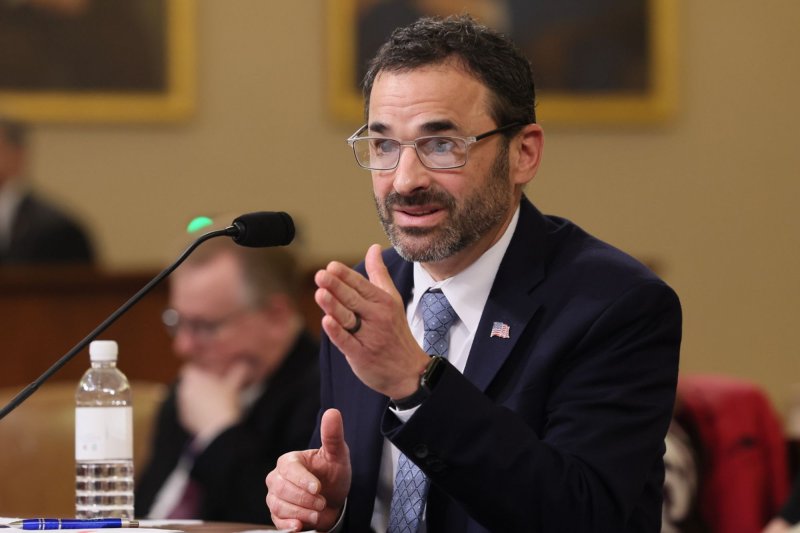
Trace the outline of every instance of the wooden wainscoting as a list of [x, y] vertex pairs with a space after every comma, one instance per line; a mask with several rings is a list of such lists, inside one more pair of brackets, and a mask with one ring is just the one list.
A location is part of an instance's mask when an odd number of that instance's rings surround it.
[[[99, 325], [105, 318], [128, 300], [157, 273], [153, 272], [110, 274], [87, 267], [3, 267], [0, 271], [0, 386], [10, 386], [30, 383]], [[160, 316], [167, 303], [167, 286], [163, 282], [97, 338], [116, 340], [119, 344], [119, 368], [132, 380], [168, 382], [177, 374], [178, 362], [171, 352], [170, 341], [161, 323]], [[76, 383], [89, 364], [88, 348], [84, 350], [52, 377], [52, 381], [68, 380]]]

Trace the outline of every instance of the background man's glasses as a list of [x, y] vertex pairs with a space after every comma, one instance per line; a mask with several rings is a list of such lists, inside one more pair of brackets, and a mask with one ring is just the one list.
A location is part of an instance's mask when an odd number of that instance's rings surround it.
[[432, 169], [452, 169], [462, 167], [466, 164], [469, 147], [480, 140], [516, 127], [523, 126], [521, 122], [516, 122], [470, 137], [444, 136], [427, 136], [418, 138], [412, 141], [401, 141], [394, 139], [382, 137], [358, 137], [366, 130], [369, 125], [364, 125], [346, 140], [352, 148], [357, 162], [363, 168], [373, 170], [392, 170], [398, 166], [402, 146], [413, 146], [419, 159], [425, 167]]
[[211, 340], [219, 331], [222, 327], [240, 316], [252, 308], [240, 308], [220, 318], [214, 320], [194, 318], [192, 319], [182, 317], [177, 310], [169, 308], [163, 311], [162, 316], [162, 321], [169, 335], [174, 338], [178, 333], [180, 329], [183, 329], [195, 339], [203, 342]]

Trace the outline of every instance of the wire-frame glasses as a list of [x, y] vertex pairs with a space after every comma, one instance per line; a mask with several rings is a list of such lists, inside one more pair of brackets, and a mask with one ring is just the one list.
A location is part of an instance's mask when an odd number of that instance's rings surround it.
[[358, 164], [363, 168], [371, 170], [392, 170], [398, 166], [402, 146], [413, 146], [421, 163], [431, 169], [452, 169], [462, 167], [466, 164], [469, 147], [476, 142], [501, 132], [524, 125], [518, 121], [477, 135], [468, 137], [450, 136], [428, 136], [420, 137], [411, 141], [400, 141], [392, 138], [368, 136], [359, 137], [367, 128], [366, 123], [347, 139], [347, 143], [351, 146]]

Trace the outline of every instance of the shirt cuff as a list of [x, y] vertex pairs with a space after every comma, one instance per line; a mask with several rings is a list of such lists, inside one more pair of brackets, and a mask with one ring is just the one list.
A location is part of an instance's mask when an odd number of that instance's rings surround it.
[[398, 409], [393, 407], [390, 403], [389, 409], [402, 423], [406, 423], [420, 407], [419, 405], [409, 409], [403, 410]]

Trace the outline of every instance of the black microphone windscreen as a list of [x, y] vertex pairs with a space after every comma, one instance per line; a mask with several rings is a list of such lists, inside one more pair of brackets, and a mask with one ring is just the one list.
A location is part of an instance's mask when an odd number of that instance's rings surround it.
[[233, 236], [233, 241], [240, 245], [250, 247], [260, 247], [283, 246], [291, 243], [295, 235], [295, 228], [291, 216], [284, 212], [254, 212], [239, 216], [234, 220], [232, 225], [238, 230], [238, 234]]

